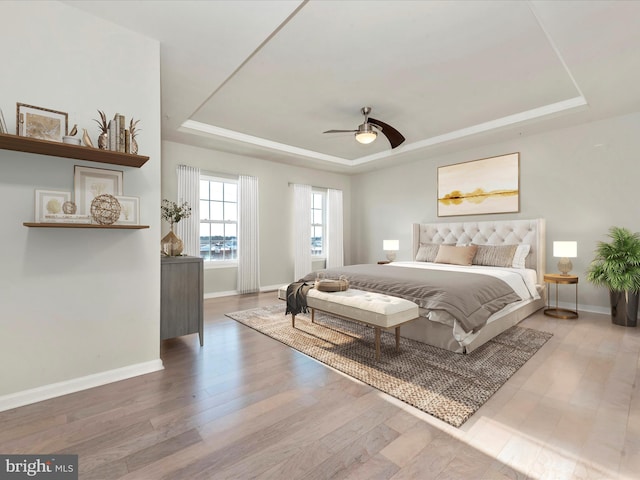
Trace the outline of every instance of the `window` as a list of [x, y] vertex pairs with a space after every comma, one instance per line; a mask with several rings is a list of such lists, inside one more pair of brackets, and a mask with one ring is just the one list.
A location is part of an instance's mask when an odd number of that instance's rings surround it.
[[311, 252], [313, 256], [323, 256], [324, 254], [325, 224], [326, 220], [325, 214], [326, 196], [325, 192], [317, 191], [312, 191], [311, 216]]
[[237, 181], [229, 179], [201, 176], [200, 187], [200, 255], [206, 261], [224, 261], [237, 260], [237, 248], [238, 188]]

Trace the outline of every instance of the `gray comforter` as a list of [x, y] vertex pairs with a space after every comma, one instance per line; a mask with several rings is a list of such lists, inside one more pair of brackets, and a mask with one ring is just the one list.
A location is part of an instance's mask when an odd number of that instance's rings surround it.
[[[487, 275], [462, 272], [418, 269], [389, 265], [373, 265], [365, 264], [322, 270], [326, 278], [338, 278], [342, 275], [347, 277], [351, 288], [386, 294], [411, 300], [422, 308], [430, 310], [444, 310], [454, 317], [466, 332], [476, 331], [483, 326], [491, 315], [511, 303], [521, 300], [509, 285], [501, 280]], [[319, 272], [313, 272], [301, 279], [309, 283], [313, 282]]]

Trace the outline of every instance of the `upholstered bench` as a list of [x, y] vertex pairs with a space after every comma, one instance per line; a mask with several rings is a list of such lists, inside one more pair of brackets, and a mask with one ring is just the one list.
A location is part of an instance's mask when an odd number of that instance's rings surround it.
[[[401, 325], [418, 318], [418, 307], [415, 303], [405, 299], [382, 294], [353, 289], [340, 292], [324, 292], [311, 288], [307, 294], [307, 304], [311, 311], [311, 321], [315, 323], [315, 310], [319, 310], [345, 319], [360, 322], [374, 327], [375, 337], [376, 359], [380, 358], [380, 339], [381, 329], [388, 329], [395, 328], [396, 338], [396, 349], [399, 349], [400, 329]], [[286, 301], [287, 285], [279, 289], [279, 298]], [[295, 315], [292, 315], [292, 327], [295, 327]]]

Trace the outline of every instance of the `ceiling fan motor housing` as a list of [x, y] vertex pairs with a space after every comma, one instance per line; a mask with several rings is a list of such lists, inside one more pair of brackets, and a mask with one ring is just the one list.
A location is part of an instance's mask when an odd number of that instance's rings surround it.
[[356, 139], [359, 143], [366, 144], [372, 143], [377, 137], [377, 131], [372, 124], [366, 122], [360, 125], [359, 125], [358, 129], [355, 134]]

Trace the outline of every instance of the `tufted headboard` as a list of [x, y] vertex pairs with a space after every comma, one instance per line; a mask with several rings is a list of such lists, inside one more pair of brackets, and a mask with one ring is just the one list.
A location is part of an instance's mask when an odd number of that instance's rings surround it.
[[505, 244], [529, 244], [531, 248], [525, 263], [527, 268], [531, 268], [537, 270], [538, 283], [542, 284], [545, 271], [545, 219], [533, 219], [531, 220], [512, 220], [469, 222], [453, 222], [441, 223], [413, 224], [413, 245], [412, 258], [415, 258], [421, 243], [478, 244], [498, 245]]

